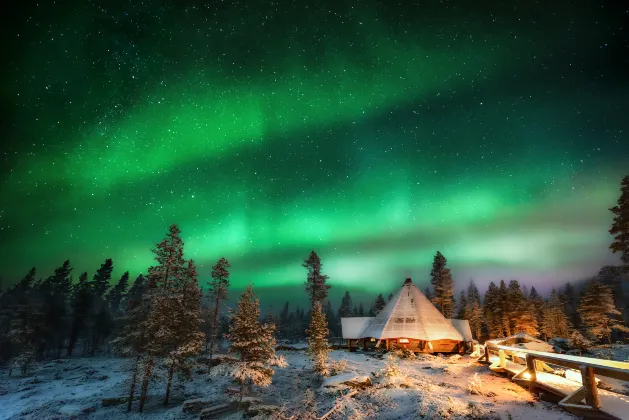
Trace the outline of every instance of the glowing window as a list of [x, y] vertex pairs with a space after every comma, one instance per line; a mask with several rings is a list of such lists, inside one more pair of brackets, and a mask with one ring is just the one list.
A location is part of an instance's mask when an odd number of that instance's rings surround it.
[[397, 341], [400, 343], [409, 343], [409, 340], [405, 338], [402, 338]]

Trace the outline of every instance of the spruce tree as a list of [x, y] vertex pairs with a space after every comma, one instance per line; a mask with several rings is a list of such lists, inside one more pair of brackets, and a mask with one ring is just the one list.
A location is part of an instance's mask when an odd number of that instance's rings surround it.
[[387, 301], [390, 301], [393, 297], [393, 293], [390, 293], [388, 296]]
[[323, 308], [325, 317], [328, 323], [329, 330], [330, 336], [336, 337], [340, 335], [339, 330], [340, 325], [339, 324], [340, 320], [337, 321], [336, 317], [333, 310], [332, 306], [329, 300], [326, 300]]
[[373, 304], [371, 309], [373, 313], [372, 317], [376, 315], [385, 307], [386, 303], [384, 300], [383, 296], [380, 292], [377, 297]]
[[72, 310], [72, 318], [69, 341], [66, 354], [68, 357], [72, 356], [75, 345], [85, 332], [87, 327], [86, 322], [91, 313], [90, 313], [92, 306], [92, 294], [88, 280], [88, 273], [84, 272], [79, 277], [78, 283], [74, 284], [72, 288], [71, 306]]
[[228, 299], [229, 279], [230, 274], [228, 269], [231, 267], [227, 259], [221, 257], [212, 268], [211, 276], [212, 280], [208, 283], [210, 298], [213, 303], [213, 315], [211, 319], [210, 350], [209, 359], [211, 364], [214, 352], [216, 336], [219, 319], [221, 301]]
[[435, 255], [431, 272], [431, 283], [435, 288], [435, 294], [433, 300], [437, 307], [446, 318], [451, 318], [454, 311], [453, 303], [454, 299], [454, 283], [450, 269], [446, 267], [447, 261], [445, 257], [438, 251]]
[[608, 286], [601, 284], [598, 280], [591, 281], [586, 289], [585, 295], [582, 298], [578, 309], [582, 322], [590, 336], [594, 337], [600, 340], [604, 338], [611, 344], [612, 342], [612, 331], [615, 330], [629, 332], [629, 328], [625, 327], [618, 318], [622, 314], [616, 307], [611, 290]]
[[[504, 302], [505, 306], [505, 315], [509, 326], [508, 328], [513, 334], [524, 330], [521, 328], [530, 329], [525, 326], [526, 320], [528, 319], [527, 315], [528, 307], [525, 303], [525, 299], [520, 287], [518, 280], [511, 280], [508, 285], [506, 295], [508, 296]], [[522, 319], [519, 320], [518, 327], [516, 327], [516, 322], [522, 315]]]
[[483, 318], [483, 313], [480, 294], [472, 278], [470, 280], [465, 298], [461, 295], [461, 301], [465, 301], [464, 312], [464, 318], [469, 321], [471, 331], [478, 341], [479, 340], [482, 332]]
[[327, 322], [320, 302], [315, 302], [315, 305], [313, 309], [310, 326], [307, 331], [309, 349], [309, 353], [313, 361], [315, 371], [322, 376], [329, 376], [329, 371], [327, 365], [328, 354], [330, 350], [328, 344], [329, 331], [327, 327]]
[[466, 295], [464, 291], [460, 291], [460, 298], [458, 303], [457, 316], [456, 314], [457, 319], [466, 319], [466, 311], [468, 304]]
[[167, 356], [176, 346], [177, 337], [173, 326], [176, 321], [173, 317], [177, 312], [175, 297], [179, 286], [186, 274], [185, 262], [183, 256], [183, 242], [180, 236], [181, 232], [176, 224], [172, 224], [169, 228], [165, 238], [161, 241], [153, 251], [157, 265], [150, 267], [148, 271], [148, 303], [150, 308], [145, 325], [145, 332], [147, 359], [144, 369], [140, 399], [139, 409], [142, 413], [147, 396], [150, 380], [154, 374], [154, 368], [155, 358]]
[[238, 357], [235, 367], [231, 373], [240, 386], [240, 401], [243, 398], [245, 387], [252, 385], [265, 387], [270, 385], [274, 371], [272, 366], [287, 366], [281, 355], [278, 359], [275, 353], [274, 325], [261, 324], [259, 320], [260, 312], [258, 299], [253, 292], [252, 286], [247, 286], [241, 296], [236, 310], [230, 309], [230, 318], [231, 322], [230, 331], [226, 338], [230, 341], [229, 353]]
[[311, 301], [311, 307], [314, 308], [315, 302], [323, 303], [327, 297], [328, 291], [331, 286], [325, 283], [329, 277], [321, 272], [322, 268], [322, 264], [319, 257], [314, 250], [313, 250], [305, 261], [303, 262], [302, 266], [306, 268], [308, 272], [305, 284], [306, 289]]
[[360, 302], [358, 309], [358, 316], [360, 317], [364, 317], [365, 315], [364, 307], [362, 302]]
[[341, 304], [338, 311], [339, 317], [340, 318], [346, 317], [350, 317], [353, 315], [352, 306], [352, 299], [350, 295], [349, 291], [346, 291], [341, 301]]
[[291, 324], [289, 308], [289, 303], [287, 300], [279, 316], [279, 325], [278, 330], [279, 328], [278, 336], [282, 339], [289, 339], [290, 333], [290, 326]]
[[617, 205], [609, 209], [614, 215], [612, 227], [610, 228], [609, 233], [615, 238], [610, 246], [613, 253], [620, 253], [620, 256], [625, 265], [629, 266], [629, 175], [624, 177], [621, 183], [621, 194], [617, 202]]

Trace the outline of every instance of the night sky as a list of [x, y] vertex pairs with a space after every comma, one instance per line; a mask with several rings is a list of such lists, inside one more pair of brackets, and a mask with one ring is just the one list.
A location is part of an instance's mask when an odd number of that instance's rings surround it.
[[77, 271], [93, 271], [108, 257], [114, 258], [115, 277], [129, 269], [133, 278], [152, 264], [151, 250], [172, 222], [181, 225], [186, 257], [196, 259], [203, 283], [213, 262], [224, 255], [232, 263], [232, 283], [239, 288], [252, 281], [259, 292], [280, 299], [301, 299], [306, 270], [299, 263], [314, 248], [321, 256], [336, 298], [345, 288], [373, 296], [398, 288], [408, 274], [421, 286], [427, 285], [433, 255], [438, 248], [448, 259], [459, 288], [473, 276], [483, 291], [489, 281], [516, 279], [545, 291], [565, 281], [583, 279], [596, 273], [601, 266], [619, 261], [609, 250], [610, 208], [618, 197], [621, 177], [629, 173], [629, 6], [623, 2], [579, 1], [378, 1], [48, 1], [14, 3], [3, 16], [1, 119], [0, 272], [5, 281], [14, 281], [35, 264], [43, 277], [69, 257]]

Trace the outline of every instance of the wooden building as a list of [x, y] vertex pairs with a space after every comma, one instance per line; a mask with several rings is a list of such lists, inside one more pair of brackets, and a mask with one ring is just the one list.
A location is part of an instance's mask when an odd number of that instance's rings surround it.
[[412, 282], [408, 277], [402, 287], [375, 317], [350, 317], [341, 319], [343, 337], [346, 341], [349, 349], [361, 347], [365, 350], [380, 348], [405, 348], [417, 352], [464, 352], [468, 343], [472, 341], [471, 331], [467, 320], [448, 320], [439, 311]]

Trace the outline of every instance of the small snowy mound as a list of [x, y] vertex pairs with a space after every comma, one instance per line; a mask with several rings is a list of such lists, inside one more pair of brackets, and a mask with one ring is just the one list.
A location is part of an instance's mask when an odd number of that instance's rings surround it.
[[366, 375], [362, 375], [352, 372], [348, 372], [326, 378], [323, 382], [321, 389], [325, 392], [329, 393], [347, 389], [350, 388], [359, 388], [361, 389], [372, 385], [370, 377]]
[[504, 338], [496, 339], [487, 341], [487, 343], [512, 347], [530, 350], [555, 353], [555, 351], [552, 345], [545, 342], [523, 332]]

